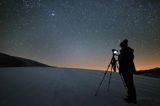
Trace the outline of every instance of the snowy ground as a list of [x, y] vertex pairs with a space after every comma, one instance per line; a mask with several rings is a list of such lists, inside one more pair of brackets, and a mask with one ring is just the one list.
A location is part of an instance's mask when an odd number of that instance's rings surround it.
[[[123, 101], [123, 97], [126, 95], [124, 86], [119, 75], [114, 73], [112, 74], [110, 90], [111, 91], [107, 92], [108, 74], [102, 85], [98, 97], [94, 96], [95, 92], [104, 73], [104, 72], [89, 70], [68, 69], [60, 68], [48, 68], [50, 67], [42, 68], [43, 67], [35, 68], [0, 68], [0, 106], [131, 106], [136, 104], [128, 104]], [[160, 106], [160, 79], [149, 78], [140, 76], [135, 76], [135, 83], [137, 90], [137, 96], [138, 102], [137, 106]]]

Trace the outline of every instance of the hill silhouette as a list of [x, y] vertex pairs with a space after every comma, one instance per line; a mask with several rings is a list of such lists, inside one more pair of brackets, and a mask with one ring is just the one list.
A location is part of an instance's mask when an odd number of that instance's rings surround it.
[[47, 67], [48, 65], [42, 63], [32, 60], [24, 58], [13, 56], [3, 53], [0, 53], [0, 67], [20, 67], [35, 66], [40, 66]]
[[145, 70], [141, 70], [136, 72], [137, 75], [142, 75], [152, 77], [160, 78], [160, 68], [158, 67], [156, 68]]

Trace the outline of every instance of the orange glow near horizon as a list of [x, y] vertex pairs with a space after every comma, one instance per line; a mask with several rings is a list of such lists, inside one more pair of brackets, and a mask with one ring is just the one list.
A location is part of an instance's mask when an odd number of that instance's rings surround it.
[[[83, 69], [100, 70], [105, 71], [107, 68], [111, 58], [111, 54], [108, 55], [110, 56], [102, 55], [93, 55], [93, 56], [84, 54], [83, 55], [78, 57], [76, 54], [75, 58], [73, 55], [72, 58], [64, 58], [60, 60], [57, 60], [59, 61], [53, 59], [49, 60], [45, 58], [43, 59], [37, 59], [33, 57], [32, 58], [28, 57], [23, 57], [26, 58], [31, 59], [32, 61], [32, 59], [48, 65], [58, 67], [75, 68]], [[134, 61], [137, 72], [139, 70], [144, 70], [151, 69], [155, 68], [160, 67], [160, 57], [159, 57], [155, 55], [149, 55], [145, 56], [144, 54], [144, 57], [138, 54], [135, 54], [135, 58]], [[24, 55], [26, 55], [25, 53]]]
[[[69, 64], [62, 64], [57, 66], [60, 67], [75, 68], [85, 69], [100, 70], [105, 71], [107, 69], [108, 65], [109, 64], [103, 64], [105, 63], [99, 64], [101, 63], [97, 64], [93, 63], [87, 64], [71, 64], [67, 63]], [[136, 60], [135, 65], [137, 72], [139, 70], [143, 70], [152, 69], [158, 67], [160, 67], [160, 62], [156, 61], [153, 62], [149, 61], [137, 61]]]

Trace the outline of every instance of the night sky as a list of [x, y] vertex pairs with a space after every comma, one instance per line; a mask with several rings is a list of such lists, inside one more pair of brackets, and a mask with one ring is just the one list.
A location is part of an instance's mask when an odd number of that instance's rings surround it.
[[135, 62], [137, 69], [146, 69], [151, 68], [160, 67], [160, 0], [0, 0], [0, 52], [27, 58], [41, 62], [49, 65], [63, 67], [70, 67], [105, 70], [111, 58], [112, 54], [112, 48], [120, 49], [119, 44], [123, 39], [127, 38], [129, 41], [129, 45], [134, 49], [135, 57]]

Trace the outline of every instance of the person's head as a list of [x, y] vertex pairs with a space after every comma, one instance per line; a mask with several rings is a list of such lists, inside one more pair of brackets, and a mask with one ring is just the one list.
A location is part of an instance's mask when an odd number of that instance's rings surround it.
[[120, 47], [123, 48], [129, 47], [128, 46], [128, 41], [129, 40], [125, 39], [120, 43]]

